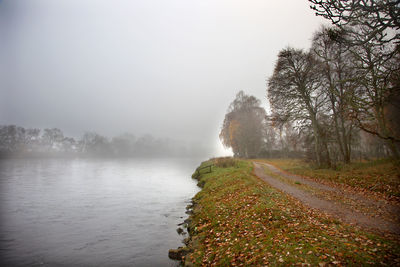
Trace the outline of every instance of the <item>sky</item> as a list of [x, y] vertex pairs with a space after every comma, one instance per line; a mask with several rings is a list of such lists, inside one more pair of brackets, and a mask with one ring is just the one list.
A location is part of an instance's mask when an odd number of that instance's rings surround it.
[[218, 135], [227, 109], [237, 93], [241, 90], [260, 99], [267, 110], [266, 81], [273, 71], [278, 52], [289, 46], [306, 49], [310, 47], [312, 35], [324, 21], [311, 10], [307, 0], [155, 0], [138, 1], [132, 0], [0, 0], [0, 124], [15, 124], [20, 126], [41, 128], [56, 127], [62, 129], [66, 135], [79, 137], [86, 131], [94, 131], [110, 137], [126, 132], [131, 132], [138, 136], [145, 134], [202, 144], [211, 148], [211, 154], [218, 155], [226, 153], [219, 140]]

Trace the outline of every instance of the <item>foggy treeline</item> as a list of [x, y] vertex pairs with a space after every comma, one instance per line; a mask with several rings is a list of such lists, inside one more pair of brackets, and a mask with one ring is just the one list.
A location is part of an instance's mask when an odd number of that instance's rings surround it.
[[224, 121], [220, 136], [225, 146], [231, 147], [235, 155], [241, 157], [305, 157], [316, 162], [318, 166], [335, 166], [339, 162], [348, 163], [352, 160], [362, 158], [375, 158], [391, 156], [398, 159], [400, 149], [400, 29], [398, 1], [324, 1], [310, 0], [316, 13], [330, 20], [334, 24], [328, 27], [324, 26], [312, 36], [312, 47], [308, 51], [289, 47], [282, 49], [279, 53], [272, 76], [267, 81], [267, 95], [271, 108], [271, 114], [267, 114], [260, 106], [260, 101], [253, 97], [240, 92], [229, 108]]
[[71, 137], [65, 136], [63, 132], [57, 128], [48, 128], [43, 130], [35, 128], [25, 128], [13, 125], [0, 126], [0, 157], [47, 157], [51, 156], [70, 157], [153, 157], [174, 156], [178, 157], [183, 156], [193, 156], [207, 154], [204, 149], [166, 138], [160, 139], [148, 134], [143, 136], [137, 137], [133, 134], [127, 133], [114, 137], [110, 139], [95, 132], [86, 132], [81, 138], [77, 140]]

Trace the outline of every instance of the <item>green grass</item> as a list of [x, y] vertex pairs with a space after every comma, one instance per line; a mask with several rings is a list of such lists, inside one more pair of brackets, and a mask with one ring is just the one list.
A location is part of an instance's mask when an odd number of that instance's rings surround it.
[[305, 263], [313, 266], [321, 264], [356, 265], [379, 265], [386, 264], [391, 265], [400, 264], [400, 246], [395, 241], [355, 229], [326, 216], [315, 213], [290, 197], [272, 188], [252, 174], [252, 164], [240, 160], [235, 166], [224, 168], [213, 167], [213, 173], [201, 174], [200, 181], [205, 187], [194, 197], [195, 206], [194, 213], [191, 217], [190, 232], [192, 239], [189, 246], [193, 252], [185, 257], [196, 266], [207, 265], [227, 266], [244, 265], [293, 265]]
[[398, 161], [386, 159], [382, 160], [369, 161], [340, 165], [337, 170], [329, 169], [319, 169], [301, 159], [269, 159], [267, 160], [259, 160], [261, 161], [270, 163], [285, 171], [295, 174], [347, 185], [354, 187], [381, 193], [389, 197], [400, 197], [400, 162]]

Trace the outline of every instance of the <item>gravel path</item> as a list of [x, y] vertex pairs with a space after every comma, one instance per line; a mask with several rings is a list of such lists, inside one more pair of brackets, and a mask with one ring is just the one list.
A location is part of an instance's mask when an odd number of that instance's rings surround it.
[[378, 201], [372, 201], [361, 196], [340, 191], [339, 189], [335, 188], [309, 180], [299, 176], [286, 173], [269, 164], [253, 162], [254, 166], [254, 173], [260, 178], [272, 186], [290, 195], [304, 203], [307, 206], [314, 208], [331, 215], [336, 218], [350, 224], [355, 224], [365, 228], [376, 230], [383, 232], [391, 232], [389, 233], [400, 235], [399, 212], [399, 208], [388, 205], [387, 209], [392, 213], [395, 218], [395, 221], [386, 220], [380, 217], [372, 217], [344, 206], [343, 204], [335, 201], [323, 199], [316, 196], [311, 193], [296, 186], [286, 183], [280, 179], [266, 174], [264, 170], [264, 166], [274, 173], [292, 181], [301, 183], [321, 191], [333, 192], [341, 194], [344, 196], [363, 202], [368, 205], [376, 205], [377, 210], [378, 209], [386, 208], [385, 203]]

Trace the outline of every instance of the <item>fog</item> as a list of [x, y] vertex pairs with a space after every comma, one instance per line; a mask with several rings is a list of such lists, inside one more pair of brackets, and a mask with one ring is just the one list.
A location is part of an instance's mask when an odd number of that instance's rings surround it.
[[158, 138], [171, 138], [208, 147], [210, 156], [228, 153], [221, 145], [218, 136], [226, 110], [238, 91], [242, 90], [261, 99], [264, 107], [268, 110], [266, 98], [266, 77], [271, 75], [277, 54], [283, 47], [291, 45], [300, 48], [309, 48], [311, 35], [322, 24], [322, 18], [315, 17], [306, 0], [274, 1], [259, 0], [249, 1], [215, 0], [195, 1], [191, 0], [103, 1], [2, 0], [0, 4], [0, 124], [15, 124], [24, 127], [51, 128], [56, 127], [62, 129], [66, 135], [80, 137], [86, 131], [93, 131], [109, 137], [128, 132], [139, 136], [150, 134]]

